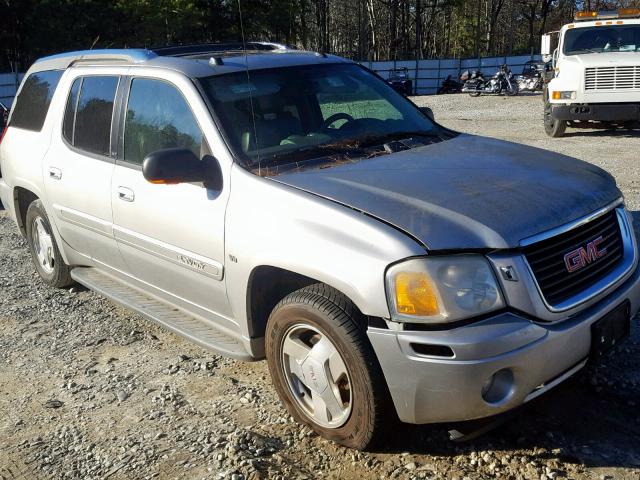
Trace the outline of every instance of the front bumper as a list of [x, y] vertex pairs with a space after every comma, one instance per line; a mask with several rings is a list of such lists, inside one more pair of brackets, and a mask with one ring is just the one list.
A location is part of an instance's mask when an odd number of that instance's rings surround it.
[[[399, 418], [405, 422], [418, 424], [469, 420], [494, 415], [517, 407], [555, 386], [583, 366], [589, 355], [591, 344], [591, 325], [628, 299], [632, 315], [640, 309], [640, 267], [636, 269], [629, 279], [601, 301], [566, 321], [554, 324], [537, 323], [513, 313], [503, 313], [477, 323], [447, 331], [396, 331], [370, 327], [368, 334], [384, 374]], [[504, 397], [488, 401], [483, 398], [482, 390], [489, 377], [506, 368], [511, 376], [508, 387], [503, 388]], [[453, 357], [418, 354], [416, 350], [423, 350], [419, 345], [450, 347]]]
[[609, 122], [636, 121], [640, 121], [640, 103], [594, 103], [590, 104], [552, 104], [552, 118], [559, 120], [572, 121], [605, 121]]

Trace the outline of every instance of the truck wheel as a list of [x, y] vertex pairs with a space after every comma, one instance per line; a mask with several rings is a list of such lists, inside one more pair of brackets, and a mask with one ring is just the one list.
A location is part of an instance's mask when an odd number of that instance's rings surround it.
[[354, 305], [343, 294], [324, 284], [314, 284], [292, 293], [279, 302], [272, 312], [268, 321], [266, 336], [266, 354], [272, 380], [280, 398], [291, 416], [298, 422], [306, 425], [323, 437], [350, 448], [363, 449], [370, 447], [380, 438], [384, 420], [389, 426], [389, 417], [396, 418], [393, 409], [389, 407], [390, 399], [379, 364], [365, 333], [366, 323]]
[[26, 216], [25, 225], [29, 249], [38, 274], [45, 283], [51, 287], [60, 288], [65, 287], [73, 283], [70, 273], [69, 266], [65, 264], [57, 245], [45, 210], [40, 200], [35, 200], [29, 205]]
[[552, 107], [550, 103], [546, 100], [544, 111], [544, 125], [545, 131], [547, 135], [554, 138], [558, 138], [563, 136], [566, 130], [567, 122], [563, 120], [554, 119], [552, 116]]

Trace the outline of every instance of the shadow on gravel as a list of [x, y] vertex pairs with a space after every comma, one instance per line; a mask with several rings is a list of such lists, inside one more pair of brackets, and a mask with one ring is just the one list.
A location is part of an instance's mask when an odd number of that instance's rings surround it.
[[569, 126], [569, 130], [564, 135], [564, 137], [575, 137], [598, 138], [604, 137], [627, 138], [640, 138], [640, 130], [636, 129], [612, 129], [590, 130], [573, 129]]
[[472, 441], [464, 443], [453, 443], [447, 437], [447, 425], [427, 426], [402, 425], [389, 439], [388, 443], [379, 451], [386, 453], [408, 452], [415, 454], [453, 456], [474, 451], [492, 450], [504, 454], [515, 454], [519, 450], [541, 449], [537, 455], [538, 459], [557, 458], [564, 463], [582, 464], [591, 467], [617, 467], [640, 468], [640, 423], [634, 398], [640, 397], [639, 388], [622, 396], [613, 391], [603, 390], [597, 392], [598, 388], [578, 379], [572, 379], [521, 409], [495, 429]]

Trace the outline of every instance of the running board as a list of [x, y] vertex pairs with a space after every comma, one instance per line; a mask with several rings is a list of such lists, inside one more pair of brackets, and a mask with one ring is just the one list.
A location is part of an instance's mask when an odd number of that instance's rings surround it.
[[177, 334], [195, 343], [220, 355], [246, 361], [253, 360], [240, 341], [218, 330], [214, 326], [196, 318], [179, 309], [157, 299], [152, 296], [130, 286], [112, 276], [90, 267], [76, 267], [71, 272], [71, 276], [74, 280], [88, 288], [127, 308], [132, 310]]

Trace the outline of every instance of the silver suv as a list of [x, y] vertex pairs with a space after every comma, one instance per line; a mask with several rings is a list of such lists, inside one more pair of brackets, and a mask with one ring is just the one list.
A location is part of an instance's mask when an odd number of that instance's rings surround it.
[[592, 165], [538, 149], [449, 131], [361, 65], [330, 55], [285, 50], [232, 53], [176, 49], [159, 55], [147, 50], [109, 50], [63, 54], [38, 60], [25, 76], [0, 147], [0, 198], [27, 241], [39, 276], [51, 287], [65, 287], [76, 281], [215, 352], [242, 360], [267, 359], [275, 387], [291, 416], [328, 438], [352, 448], [366, 448], [397, 419], [411, 423], [458, 421], [494, 415], [528, 402], [569, 377], [629, 334], [630, 317], [640, 308], [638, 255], [629, 215], [612, 176]]

